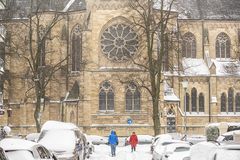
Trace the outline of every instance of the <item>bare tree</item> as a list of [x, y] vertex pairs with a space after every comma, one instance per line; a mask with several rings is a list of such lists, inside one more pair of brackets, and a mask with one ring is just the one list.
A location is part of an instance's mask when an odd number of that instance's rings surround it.
[[176, 12], [172, 12], [172, 7], [174, 3], [174, 0], [130, 0], [129, 6], [130, 6], [129, 14], [131, 15], [133, 26], [139, 31], [140, 35], [140, 41], [138, 58], [131, 59], [135, 64], [141, 68], [147, 73], [148, 73], [145, 79], [138, 79], [139, 87], [143, 87], [150, 93], [152, 100], [152, 117], [154, 125], [154, 131], [155, 135], [161, 134], [160, 113], [160, 91], [163, 80], [163, 68], [172, 66], [169, 59], [171, 57], [173, 63], [174, 56], [169, 55], [171, 49], [175, 53], [176, 46], [173, 45], [174, 41], [173, 37], [177, 38], [175, 32], [173, 28], [176, 26], [176, 19], [177, 15]]
[[19, 23], [15, 24], [9, 24], [8, 29], [11, 35], [11, 40], [9, 46], [8, 46], [12, 53], [16, 53], [22, 61], [24, 61], [27, 69], [25, 71], [25, 77], [29, 83], [28, 88], [25, 94], [26, 98], [32, 97], [35, 102], [35, 106], [34, 117], [36, 125], [37, 132], [40, 132], [41, 126], [41, 116], [43, 111], [42, 107], [45, 103], [46, 92], [50, 83], [53, 81], [55, 74], [67, 60], [67, 54], [62, 58], [55, 59], [51, 59], [51, 54], [60, 54], [59, 50], [55, 50], [51, 48], [49, 44], [54, 43], [58, 40], [60, 40], [59, 36], [54, 36], [51, 34], [56, 28], [58, 24], [60, 24], [63, 19], [63, 13], [57, 11], [46, 12], [48, 9], [44, 1], [40, 0], [31, 0], [31, 5], [29, 14], [28, 19], [24, 21], [19, 25]]

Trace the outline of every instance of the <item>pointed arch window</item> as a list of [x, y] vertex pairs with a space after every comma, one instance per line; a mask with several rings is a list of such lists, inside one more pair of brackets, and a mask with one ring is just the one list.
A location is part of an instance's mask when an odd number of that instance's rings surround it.
[[188, 32], [183, 35], [182, 50], [182, 56], [188, 58], [196, 58], [196, 39], [194, 35], [195, 34], [190, 33], [192, 32]]
[[190, 112], [190, 103], [189, 100], [190, 102], [190, 97], [189, 93], [186, 93], [186, 112]]
[[192, 110], [190, 111], [195, 112], [197, 112], [197, 92], [196, 88], [192, 88], [191, 93], [191, 103], [192, 109], [191, 107]]
[[226, 112], [226, 95], [227, 94], [223, 93], [221, 95], [221, 112]]
[[72, 71], [80, 71], [80, 66], [82, 59], [82, 32], [81, 28], [79, 24], [78, 24], [73, 28], [72, 32], [72, 36], [71, 55], [72, 67]]
[[221, 33], [217, 36], [216, 43], [216, 58], [230, 58], [230, 50], [231, 42], [229, 36], [225, 33], [221, 32], [223, 33]]
[[114, 110], [114, 92], [112, 87], [110, 83], [111, 82], [106, 81], [102, 83], [100, 87], [99, 96], [99, 110]]
[[229, 88], [228, 93], [228, 112], [233, 112], [233, 108], [234, 96], [234, 92], [233, 88]]
[[126, 110], [130, 111], [131, 110], [140, 110], [140, 103], [141, 95], [136, 84], [134, 82], [130, 82], [126, 87], [126, 95], [125, 93], [126, 101]]
[[204, 112], [204, 104], [205, 102], [203, 93], [200, 93], [199, 96], [199, 112]]
[[236, 104], [235, 109], [236, 112], [240, 112], [240, 93], [237, 93], [235, 97], [235, 106]]

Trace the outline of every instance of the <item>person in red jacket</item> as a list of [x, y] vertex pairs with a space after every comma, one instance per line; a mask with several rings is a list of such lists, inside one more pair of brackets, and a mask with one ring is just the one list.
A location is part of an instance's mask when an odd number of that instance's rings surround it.
[[133, 151], [131, 152], [136, 151], [136, 146], [138, 143], [138, 138], [135, 132], [132, 132], [132, 136], [131, 134], [129, 142], [131, 146], [131, 151]]

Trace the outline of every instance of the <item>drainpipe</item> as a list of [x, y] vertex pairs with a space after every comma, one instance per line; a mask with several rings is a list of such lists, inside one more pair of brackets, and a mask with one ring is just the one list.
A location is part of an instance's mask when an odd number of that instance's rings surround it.
[[211, 123], [211, 87], [210, 76], [208, 77], [208, 81], [209, 91], [208, 89], [209, 95], [209, 123]]

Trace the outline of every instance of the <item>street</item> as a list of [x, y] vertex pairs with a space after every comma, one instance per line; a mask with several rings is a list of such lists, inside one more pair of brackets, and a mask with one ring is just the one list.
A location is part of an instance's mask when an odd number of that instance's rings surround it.
[[90, 155], [90, 160], [151, 160], [152, 156], [150, 152], [150, 144], [146, 144], [148, 145], [138, 145], [137, 148], [136, 152], [131, 152], [131, 149], [129, 145], [127, 146], [117, 146], [116, 155], [116, 157], [111, 157], [110, 150], [110, 146], [106, 145], [95, 145], [95, 150], [91, 156]]

